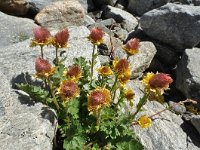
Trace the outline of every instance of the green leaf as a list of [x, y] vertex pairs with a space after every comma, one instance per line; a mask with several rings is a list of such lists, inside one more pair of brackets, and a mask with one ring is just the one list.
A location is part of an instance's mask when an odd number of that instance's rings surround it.
[[65, 138], [64, 141], [63, 148], [66, 150], [79, 150], [83, 149], [84, 145], [85, 145], [86, 141], [85, 137], [80, 135], [75, 135], [71, 138]]
[[119, 142], [116, 144], [117, 150], [143, 150], [144, 149], [143, 145], [142, 145], [136, 140], [133, 139], [129, 141], [125, 141]]
[[48, 98], [49, 92], [47, 90], [43, 89], [40, 87], [35, 86], [27, 84], [16, 84], [19, 89], [27, 93], [33, 100], [41, 102], [46, 103], [46, 102]]
[[73, 118], [74, 119], [78, 119], [79, 117], [78, 112], [79, 114], [79, 107], [80, 103], [78, 99], [73, 99], [69, 101], [68, 106], [68, 112]]

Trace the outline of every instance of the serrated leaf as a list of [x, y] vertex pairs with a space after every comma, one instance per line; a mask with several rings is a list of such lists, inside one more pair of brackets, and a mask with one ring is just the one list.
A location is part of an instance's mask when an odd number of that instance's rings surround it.
[[35, 86], [27, 84], [16, 84], [19, 89], [25, 92], [33, 99], [40, 102], [46, 103], [47, 97], [48, 99], [49, 92], [47, 90], [43, 89], [40, 87]]

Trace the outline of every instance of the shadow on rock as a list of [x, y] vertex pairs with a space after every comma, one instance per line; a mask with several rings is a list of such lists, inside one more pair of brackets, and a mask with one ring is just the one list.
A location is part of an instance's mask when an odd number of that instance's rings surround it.
[[57, 118], [55, 110], [52, 109], [48, 107], [43, 107], [42, 109], [42, 113], [41, 114], [42, 118], [49, 120], [52, 124], [53, 126], [56, 122]]
[[185, 121], [183, 122], [185, 123], [181, 124], [181, 128], [182, 128], [185, 133], [186, 131], [186, 133], [188, 137], [187, 139], [188, 143], [192, 143], [196, 146], [200, 148], [200, 136], [198, 132], [189, 122]]
[[17, 76], [13, 78], [12, 77], [11, 84], [13, 89], [18, 89], [16, 85], [17, 84], [28, 84], [36, 86], [42, 86], [43, 85], [41, 81], [35, 80], [33, 80], [31, 75], [27, 72], [26, 73], [22, 73]]
[[18, 95], [18, 100], [19, 100], [21, 104], [26, 104], [28, 106], [34, 106], [35, 105], [35, 101], [34, 101], [26, 94], [24, 92], [16, 91], [16, 92]]

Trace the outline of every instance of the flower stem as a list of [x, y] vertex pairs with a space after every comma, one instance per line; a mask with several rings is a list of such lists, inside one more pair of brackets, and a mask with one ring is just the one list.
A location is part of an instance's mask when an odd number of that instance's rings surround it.
[[53, 99], [53, 101], [55, 105], [57, 110], [61, 109], [60, 108], [54, 93], [53, 90], [51, 82], [49, 78], [47, 79], [49, 87], [49, 91], [51, 95], [51, 96]]
[[160, 111], [159, 111], [156, 113], [150, 116], [148, 116], [148, 118], [152, 118], [157, 115], [158, 115], [167, 110], [170, 110], [178, 105], [183, 105], [185, 103], [190, 102], [194, 104], [196, 104], [196, 101], [189, 99], [185, 99], [187, 100], [181, 101], [179, 102], [172, 105], [173, 106], [168, 106], [168, 107]]
[[143, 97], [141, 98], [139, 103], [138, 103], [136, 112], [131, 116], [133, 120], [134, 118], [135, 120], [135, 117], [141, 109], [146, 103], [149, 96], [149, 93], [145, 93]]
[[127, 59], [128, 61], [130, 56], [128, 55], [127, 55]]
[[56, 47], [56, 60], [55, 64], [57, 67], [59, 62], [58, 53], [58, 47]]
[[113, 95], [112, 99], [112, 103], [114, 101], [116, 94], [117, 89], [116, 88], [118, 77], [119, 76], [118, 73], [115, 77], [115, 80], [111, 90], [112, 92], [112, 97]]
[[[173, 106], [168, 106], [168, 107], [160, 111], [159, 111], [152, 115], [151, 115], [147, 117], [152, 119], [154, 116], [158, 115], [167, 110], [171, 110], [173, 108], [178, 105], [183, 105], [184, 103], [188, 103], [189, 102], [194, 104], [198, 103], [197, 102], [191, 99], [187, 99], [183, 101], [181, 101], [179, 102], [172, 105]], [[131, 124], [132, 125], [137, 125], [138, 123], [138, 122], [134, 120]]]
[[40, 46], [41, 54], [42, 59], [44, 55], [43, 52], [43, 46]]
[[102, 109], [98, 110], [97, 115], [97, 126], [99, 126], [101, 121], [101, 110]]
[[90, 85], [92, 83], [93, 77], [93, 71], [95, 58], [95, 53], [96, 45], [94, 43], [93, 47], [92, 58], [91, 67], [91, 71], [90, 80], [91, 78]]

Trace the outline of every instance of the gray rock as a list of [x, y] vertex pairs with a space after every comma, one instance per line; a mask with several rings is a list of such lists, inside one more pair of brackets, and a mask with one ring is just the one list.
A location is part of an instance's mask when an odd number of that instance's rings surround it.
[[33, 17], [43, 8], [48, 5], [52, 2], [56, 1], [58, 0], [0, 0], [0, 11], [4, 12], [11, 15], [20, 16], [29, 16]]
[[191, 117], [191, 122], [196, 129], [199, 133], [200, 135], [200, 115], [195, 115], [197, 116], [193, 115], [192, 119]]
[[141, 27], [146, 34], [152, 38], [156, 39], [162, 42], [170, 45], [179, 50], [183, 50], [183, 49], [192, 47], [196, 45], [200, 42], [200, 8], [199, 6], [195, 6], [181, 5], [169, 3], [170, 4], [168, 4], [157, 9], [155, 9], [146, 13], [141, 17], [140, 22]]
[[200, 6], [200, 0], [193, 0], [194, 5], [196, 6]]
[[105, 65], [110, 63], [110, 59], [109, 56], [99, 55], [98, 56], [98, 57], [100, 61], [101, 65]]
[[[137, 125], [132, 126], [134, 131], [135, 131], [136, 137], [138, 137], [140, 142], [144, 145], [144, 149], [147, 150], [195, 150], [199, 150], [199, 147], [192, 143], [191, 140], [182, 128], [182, 124], [184, 123], [180, 116], [175, 114], [170, 111], [166, 110], [168, 111], [165, 111], [159, 115], [155, 116], [151, 126], [149, 128], [143, 129]], [[165, 109], [165, 107], [159, 103], [155, 101], [148, 101], [145, 105], [143, 111], [142, 111], [135, 117], [138, 118], [142, 115], [146, 114], [148, 116], [152, 115], [164, 109]], [[128, 87], [130, 87], [135, 91], [135, 95], [134, 104], [135, 106], [143, 95], [142, 91], [144, 87], [143, 86], [139, 81], [136, 80], [134, 81], [129, 82]], [[125, 110], [129, 110], [133, 112], [137, 109], [133, 108], [131, 108], [127, 104], [127, 109]], [[199, 140], [197, 144], [200, 144]]]
[[37, 23], [45, 27], [59, 28], [63, 28], [69, 26], [77, 25], [82, 25], [84, 21], [85, 14], [84, 9], [80, 3], [76, 0], [68, 0], [64, 1], [61, 1], [55, 2], [50, 5], [49, 5], [43, 9], [36, 15], [35, 20]]
[[186, 49], [181, 59], [178, 64], [176, 71], [176, 86], [185, 96], [185, 97], [194, 99], [198, 101], [198, 105], [200, 109], [200, 98], [199, 100], [200, 94], [200, 69], [198, 64], [200, 63], [199, 54], [200, 56], [200, 49], [198, 48], [195, 48], [191, 49]]
[[94, 4], [92, 0], [78, 0], [84, 8], [86, 13], [94, 10], [95, 8]]
[[176, 103], [172, 101], [169, 101], [169, 106], [170, 106], [174, 107], [171, 109], [177, 114], [182, 114], [186, 112], [186, 107], [183, 105], [176, 105]]
[[[132, 78], [136, 78], [142, 75], [144, 71], [148, 68], [152, 60], [156, 53], [156, 49], [153, 43], [149, 42], [141, 42], [140, 45], [141, 45], [138, 53], [134, 55], [129, 57], [130, 65], [131, 63], [132, 74]], [[127, 56], [124, 50], [120, 48], [119, 48], [115, 50], [115, 57], [118, 58], [126, 58]]]
[[179, 60], [180, 59], [178, 54], [177, 54], [176, 50], [168, 46], [154, 42], [155, 48], [156, 46], [157, 52], [155, 56], [161, 61], [159, 62], [161, 62], [166, 65], [168, 65], [174, 67], [177, 63]]
[[162, 6], [169, 2], [171, 0], [147, 0], [149, 1], [143, 0], [129, 0], [129, 3], [127, 9], [128, 11], [134, 14], [139, 14], [137, 15], [141, 16], [145, 13], [153, 9], [158, 8], [161, 6]]
[[37, 26], [32, 20], [24, 18], [12, 17], [14, 16], [7, 15], [1, 12], [0, 13], [0, 23], [1, 21], [0, 28], [0, 47], [9, 45], [25, 40], [29, 38], [33, 35], [32, 32], [33, 28]]
[[169, 67], [164, 65], [161, 61], [160, 63], [160, 60], [156, 57], [154, 57], [150, 64], [149, 68], [148, 69], [154, 72], [165, 72], [165, 73], [169, 71]]
[[[15, 93], [14, 89], [11, 89], [9, 77], [5, 74], [4, 69], [6, 69], [6, 65], [2, 64], [5, 66], [1, 66], [1, 70], [0, 72], [1, 78], [0, 82], [2, 86], [0, 89], [1, 93], [0, 100], [1, 98], [0, 111], [0, 149], [5, 150], [12, 150], [19, 149], [24, 150], [31, 149], [44, 150], [42, 149], [50, 150], [54, 147], [52, 142], [54, 137], [55, 123], [55, 116], [54, 112], [49, 109], [45, 106], [40, 103], [34, 104], [30, 102], [29, 98]], [[20, 102], [22, 99], [27, 101], [24, 103]], [[14, 71], [12, 69], [12, 74]]]
[[108, 18], [110, 19], [106, 19], [99, 22], [99, 23], [104, 25], [108, 27], [109, 29], [110, 26], [115, 24], [117, 22], [112, 18]]
[[84, 20], [84, 25], [87, 26], [88, 26], [95, 23], [94, 19], [92, 19], [89, 15], [85, 15]]
[[101, 6], [109, 5], [113, 5], [113, 3], [114, 5], [113, 0], [93, 0], [93, 2], [95, 6], [97, 9], [101, 9], [103, 7]]
[[127, 38], [128, 34], [128, 32], [126, 30], [119, 27], [114, 27], [114, 31], [115, 37], [119, 38], [122, 42], [123, 41]]
[[29, 5], [26, 0], [0, 0], [0, 11], [4, 12], [8, 14], [20, 16], [26, 15], [28, 11], [29, 7]]
[[[30, 100], [28, 96], [23, 93], [17, 90], [12, 89], [15, 83], [30, 82], [31, 75], [35, 73], [34, 67], [35, 59], [40, 53], [39, 47], [31, 48], [29, 46], [30, 40], [28, 40], [11, 45], [8, 46], [0, 47], [0, 61], [2, 65], [0, 65], [0, 77], [1, 75], [0, 84], [1, 84], [0, 91], [0, 149], [5, 150], [14, 150], [18, 149], [23, 150], [52, 150], [53, 146], [52, 141], [54, 137], [55, 123], [54, 112], [50, 110], [44, 105], [40, 103], [34, 103]], [[87, 60], [91, 59], [93, 45], [87, 40], [86, 36], [88, 36], [90, 32], [85, 26], [81, 26], [79, 27], [69, 27], [70, 36], [69, 43], [69, 48], [66, 49], [67, 59], [65, 62], [66, 65], [71, 65], [73, 58], [81, 56], [86, 57]], [[50, 60], [54, 59], [55, 53], [55, 49], [52, 47], [45, 47], [44, 51], [45, 57]], [[97, 57], [97, 59], [97, 66], [101, 65]], [[20, 92], [19, 94], [16, 93]]]
[[125, 11], [118, 8], [113, 7], [108, 5], [109, 6], [106, 6], [104, 7], [102, 16], [105, 18], [113, 18], [117, 23], [121, 23], [123, 24], [123, 28], [127, 30], [127, 31], [131, 31], [131, 30], [135, 29], [135, 28], [138, 24], [138, 22], [136, 18], [131, 14]]

